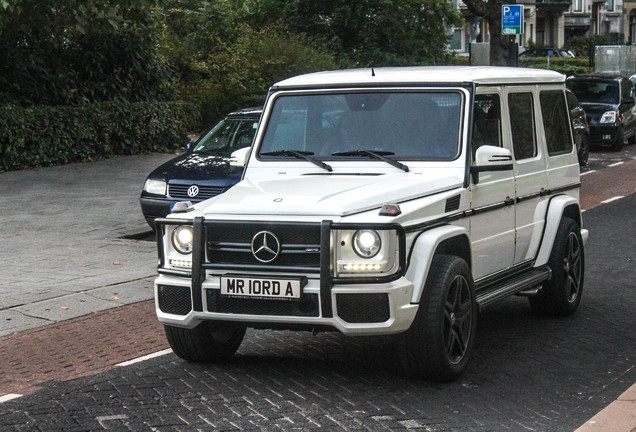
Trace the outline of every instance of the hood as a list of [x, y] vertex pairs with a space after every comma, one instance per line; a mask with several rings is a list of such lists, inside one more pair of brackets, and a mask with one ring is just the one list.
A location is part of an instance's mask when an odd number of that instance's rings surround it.
[[168, 182], [197, 182], [198, 184], [211, 183], [222, 185], [232, 185], [239, 181], [242, 173], [242, 168], [231, 167], [229, 163], [229, 158], [210, 154], [198, 153], [186, 153], [175, 158], [167, 162], [160, 166], [151, 173], [148, 177], [165, 179]]
[[584, 110], [588, 119], [600, 120], [600, 118], [605, 112], [610, 111], [615, 111], [619, 108], [617, 104], [600, 103], [595, 103], [581, 102], [580, 105]]
[[446, 169], [429, 169], [426, 173], [360, 174], [297, 175], [274, 179], [245, 179], [224, 194], [218, 196], [204, 212], [210, 215], [256, 215], [345, 216], [377, 208], [387, 203], [397, 203], [422, 197], [463, 186], [463, 170], [450, 171]]

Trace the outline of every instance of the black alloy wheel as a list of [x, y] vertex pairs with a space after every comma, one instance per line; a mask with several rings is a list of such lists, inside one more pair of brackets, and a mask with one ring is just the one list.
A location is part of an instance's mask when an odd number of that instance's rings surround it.
[[452, 282], [447, 295], [444, 316], [444, 340], [446, 348], [446, 353], [450, 362], [454, 364], [459, 364], [466, 354], [473, 330], [472, 319], [473, 311], [471, 305], [472, 299], [469, 284], [465, 277], [458, 275]]
[[398, 349], [403, 368], [407, 375], [439, 382], [449, 382], [455, 380], [467, 366], [473, 350], [476, 332], [478, 310], [470, 267], [464, 259], [449, 255], [436, 255], [432, 261], [419, 303], [419, 308], [409, 329], [398, 336]]
[[579, 226], [573, 219], [564, 217], [561, 221], [557, 232], [548, 265], [552, 270], [552, 276], [550, 280], [545, 282], [537, 295], [529, 298], [530, 305], [535, 312], [541, 315], [552, 316], [567, 316], [573, 314], [577, 309], [581, 300], [584, 282], [584, 248]]

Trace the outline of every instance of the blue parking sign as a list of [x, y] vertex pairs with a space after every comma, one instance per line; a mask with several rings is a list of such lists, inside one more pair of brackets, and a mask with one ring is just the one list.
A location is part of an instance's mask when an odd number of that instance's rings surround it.
[[502, 5], [502, 35], [515, 35], [523, 33], [523, 20], [524, 16], [523, 5]]

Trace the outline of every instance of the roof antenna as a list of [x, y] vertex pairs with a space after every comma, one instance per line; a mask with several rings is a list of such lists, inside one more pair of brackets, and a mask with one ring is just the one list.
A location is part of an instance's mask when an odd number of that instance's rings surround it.
[[373, 66], [371, 69], [372, 71], [372, 77], [375, 77], [375, 74]]

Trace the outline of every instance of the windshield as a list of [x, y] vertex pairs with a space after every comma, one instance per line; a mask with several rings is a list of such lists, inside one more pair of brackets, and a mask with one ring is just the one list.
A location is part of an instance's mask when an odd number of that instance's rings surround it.
[[619, 104], [619, 90], [618, 83], [613, 81], [575, 80], [568, 81], [568, 88], [570, 88], [576, 96], [580, 103], [594, 103]]
[[311, 152], [314, 158], [337, 160], [348, 158], [360, 159], [364, 154], [351, 152], [362, 150], [385, 154], [387, 158], [405, 160], [450, 160], [456, 158], [459, 153], [462, 96], [459, 91], [448, 91], [430, 92], [378, 92], [338, 94], [284, 95], [276, 98], [259, 153], [264, 158], [278, 157], [273, 152], [284, 150]]
[[193, 152], [209, 153], [221, 156], [230, 156], [231, 153], [238, 149], [251, 146], [258, 124], [258, 120], [247, 118], [225, 118], [216, 125], [199, 140], [193, 150]]

